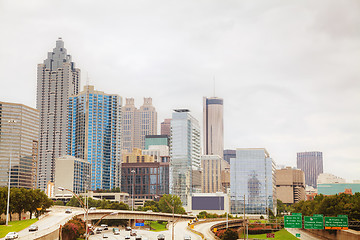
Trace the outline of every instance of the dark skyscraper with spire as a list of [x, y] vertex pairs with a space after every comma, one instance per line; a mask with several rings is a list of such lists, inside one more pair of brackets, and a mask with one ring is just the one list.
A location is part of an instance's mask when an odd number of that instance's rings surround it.
[[74, 62], [71, 61], [71, 56], [67, 54], [67, 50], [65, 49], [63, 40], [60, 37], [56, 42], [56, 46], [53, 51], [48, 53], [47, 59], [45, 59], [43, 64], [38, 64], [37, 73], [37, 108], [40, 112], [40, 123], [38, 173], [38, 187], [45, 191], [48, 181], [54, 182], [55, 158], [66, 154], [67, 115], [68, 97], [79, 93], [80, 77], [80, 70], [76, 68]]

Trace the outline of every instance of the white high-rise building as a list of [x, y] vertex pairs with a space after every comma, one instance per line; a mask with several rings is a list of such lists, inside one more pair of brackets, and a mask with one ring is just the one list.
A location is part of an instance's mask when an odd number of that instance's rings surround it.
[[65, 49], [63, 40], [60, 37], [56, 42], [56, 46], [53, 51], [48, 53], [47, 59], [45, 59], [43, 64], [38, 64], [37, 73], [37, 108], [40, 112], [39, 154], [38, 171], [38, 188], [45, 190], [48, 182], [54, 182], [55, 166], [55, 158], [66, 154], [66, 141], [68, 125], [67, 120], [68, 97], [79, 93], [80, 77], [80, 70], [76, 68], [74, 62], [71, 61], [71, 56], [67, 54], [67, 50]]
[[188, 109], [177, 109], [172, 113], [171, 130], [170, 157], [171, 161], [170, 174], [170, 191], [171, 193], [179, 196], [184, 206], [187, 206], [187, 197], [193, 192], [192, 185], [193, 175], [193, 170], [200, 170], [200, 129], [199, 122], [192, 116], [190, 114]]

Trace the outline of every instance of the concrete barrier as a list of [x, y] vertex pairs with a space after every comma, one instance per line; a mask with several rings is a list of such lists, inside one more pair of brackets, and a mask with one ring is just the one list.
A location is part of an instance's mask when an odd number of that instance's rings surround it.
[[351, 230], [352, 229], [346, 230], [324, 230], [306, 229], [308, 230], [304, 230], [309, 233], [322, 239], [333, 240], [360, 240], [360, 233], [359, 231]]

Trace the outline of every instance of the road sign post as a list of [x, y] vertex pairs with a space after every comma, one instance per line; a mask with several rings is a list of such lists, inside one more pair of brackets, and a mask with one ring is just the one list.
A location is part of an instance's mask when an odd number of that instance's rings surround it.
[[294, 213], [291, 215], [285, 215], [284, 218], [284, 227], [287, 228], [302, 228], [302, 217], [301, 213]]
[[338, 215], [341, 217], [325, 217], [325, 229], [336, 230], [347, 230], [348, 228], [348, 219], [346, 215]]
[[313, 215], [315, 216], [304, 216], [304, 229], [324, 229], [323, 217], [321, 216], [317, 216]]
[[144, 219], [136, 219], [135, 222], [135, 226], [144, 226]]

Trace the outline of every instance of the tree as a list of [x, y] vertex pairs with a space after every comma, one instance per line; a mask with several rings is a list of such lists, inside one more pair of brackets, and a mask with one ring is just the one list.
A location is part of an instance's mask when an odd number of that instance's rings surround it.
[[62, 231], [62, 239], [67, 240], [71, 240], [76, 239], [84, 235], [85, 231], [85, 222], [79, 218], [75, 217], [69, 221], [63, 226]]
[[185, 213], [185, 209], [182, 207], [182, 203], [179, 196], [175, 195], [168, 194], [164, 194], [160, 199], [158, 205], [160, 212], [168, 213], [172, 213], [173, 212], [172, 207], [168, 206], [170, 205], [174, 207], [174, 213], [179, 214], [183, 214]]
[[26, 190], [24, 189], [15, 188], [11, 188], [10, 193], [10, 200], [9, 211], [12, 213], [18, 213], [19, 219], [20, 220], [21, 220], [21, 216], [23, 211], [25, 210], [26, 202], [26, 196], [25, 194]]
[[118, 203], [120, 202], [113, 202], [109, 204], [105, 207], [108, 209], [121, 210], [129, 210], [129, 206], [126, 204], [122, 202]]
[[234, 240], [238, 239], [238, 235], [237, 232], [234, 231], [229, 228], [228, 229], [227, 228], [221, 237], [222, 240]]
[[[66, 206], [77, 207], [83, 207], [81, 202], [74, 196], [70, 199], [70, 200], [66, 205]], [[84, 198], [82, 196], [78, 197], [84, 202]]]
[[56, 200], [54, 204], [55, 205], [60, 206], [64, 206], [64, 202], [60, 200]]
[[1, 187], [0, 190], [0, 215], [4, 214], [6, 213], [7, 197], [7, 188], [5, 187]]

